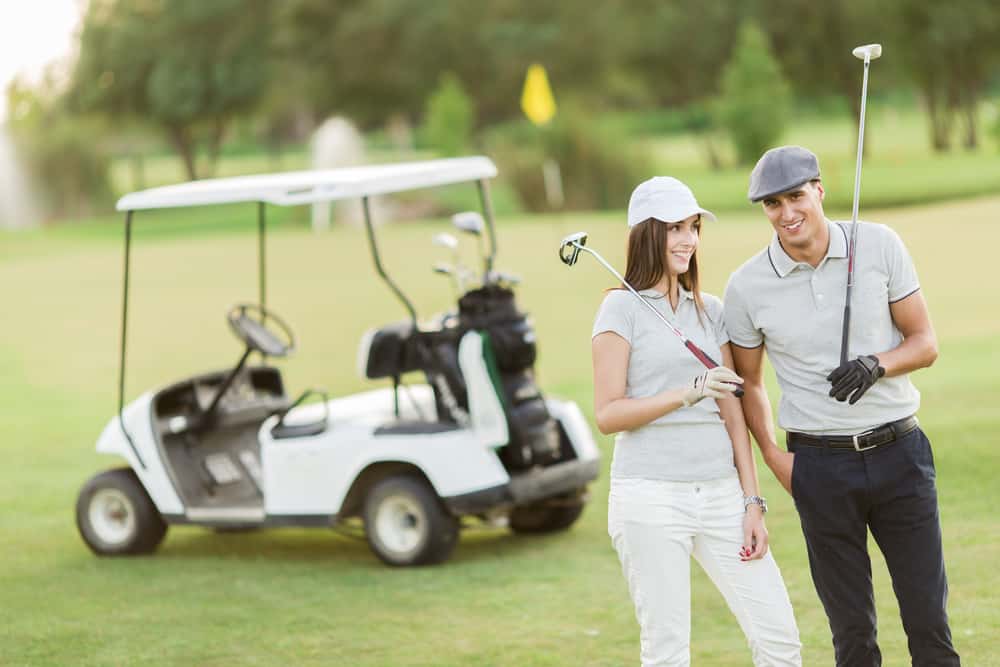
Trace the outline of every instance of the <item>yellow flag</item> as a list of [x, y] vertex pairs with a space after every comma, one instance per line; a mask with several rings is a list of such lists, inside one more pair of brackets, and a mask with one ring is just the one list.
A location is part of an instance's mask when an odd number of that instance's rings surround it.
[[521, 99], [521, 108], [530, 121], [537, 125], [543, 125], [549, 122], [556, 113], [556, 104], [550, 88], [546, 72], [543, 66], [538, 64], [533, 64], [528, 68]]

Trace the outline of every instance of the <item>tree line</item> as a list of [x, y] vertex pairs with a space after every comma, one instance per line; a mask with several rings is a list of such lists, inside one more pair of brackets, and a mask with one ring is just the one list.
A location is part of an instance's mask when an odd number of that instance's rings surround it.
[[[49, 113], [102, 117], [117, 125], [128, 122], [155, 129], [174, 147], [192, 178], [199, 175], [195, 155], [211, 166], [232, 121], [252, 117], [275, 142], [292, 137], [301, 126], [335, 114], [346, 116], [366, 131], [396, 120], [420, 123], [432, 94], [444, 77], [471, 99], [476, 129], [519, 118], [520, 89], [528, 65], [544, 63], [561, 102], [568, 99], [588, 110], [691, 109], [691, 130], [727, 120], [781, 114], [788, 99], [837, 99], [857, 117], [861, 68], [849, 52], [860, 43], [881, 42], [886, 56], [879, 62], [879, 89], [915, 89], [925, 110], [933, 148], [943, 152], [958, 144], [973, 148], [980, 139], [975, 110], [1000, 65], [1000, 5], [993, 0], [885, 0], [877, 4], [866, 0], [619, 0], [588, 4], [565, 0], [212, 0], [90, 0], [83, 22], [78, 60], [71, 73], [68, 89], [56, 102], [33, 99]], [[746, 62], [735, 49], [748, 41], [775, 64]], [[11, 89], [7, 99], [25, 114], [27, 91]], [[729, 100], [718, 101], [742, 91], [743, 107]]]

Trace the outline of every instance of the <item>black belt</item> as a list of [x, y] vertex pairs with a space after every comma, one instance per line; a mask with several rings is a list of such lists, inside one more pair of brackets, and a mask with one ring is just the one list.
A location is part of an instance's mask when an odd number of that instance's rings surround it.
[[819, 436], [796, 432], [787, 432], [787, 443], [791, 446], [798, 446], [821, 447], [862, 451], [889, 444], [911, 432], [919, 425], [916, 417], [912, 416], [877, 427], [855, 435], [827, 435]]

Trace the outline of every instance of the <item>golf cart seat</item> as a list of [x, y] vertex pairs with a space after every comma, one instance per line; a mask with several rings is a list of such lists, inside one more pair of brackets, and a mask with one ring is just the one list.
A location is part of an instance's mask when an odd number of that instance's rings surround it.
[[366, 379], [398, 378], [407, 372], [420, 370], [419, 357], [416, 348], [413, 324], [408, 319], [368, 331], [363, 338], [359, 346], [359, 374]]

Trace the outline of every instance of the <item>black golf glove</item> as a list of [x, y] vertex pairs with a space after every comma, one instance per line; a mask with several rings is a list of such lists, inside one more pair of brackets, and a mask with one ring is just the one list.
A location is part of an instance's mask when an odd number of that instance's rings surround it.
[[885, 374], [885, 369], [880, 366], [878, 358], [873, 355], [864, 355], [842, 364], [826, 377], [833, 385], [828, 395], [842, 402], [848, 399], [850, 394], [849, 404], [854, 405], [868, 389], [880, 378]]

